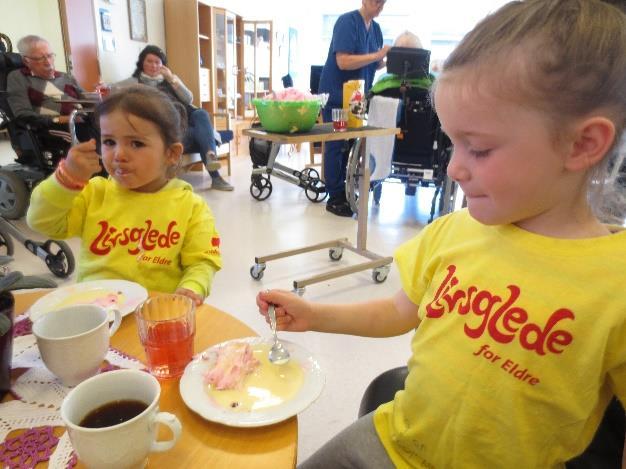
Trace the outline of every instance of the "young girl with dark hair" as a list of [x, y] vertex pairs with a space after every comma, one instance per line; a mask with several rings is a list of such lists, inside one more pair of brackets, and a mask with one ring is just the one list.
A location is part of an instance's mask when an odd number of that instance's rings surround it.
[[77, 280], [122, 279], [138, 282], [149, 290], [184, 294], [200, 305], [209, 293], [214, 273], [221, 268], [220, 241], [211, 211], [203, 199], [194, 193], [190, 184], [175, 178], [183, 148], [180, 142], [184, 129], [184, 112], [162, 93], [152, 88], [136, 86], [113, 93], [97, 107], [96, 116], [100, 122], [102, 163], [110, 178], [91, 177], [102, 169], [94, 140], [81, 143], [71, 148], [65, 160], [61, 161], [55, 173], [36, 187], [32, 194], [27, 220], [30, 227], [55, 239], [80, 237], [82, 241]]

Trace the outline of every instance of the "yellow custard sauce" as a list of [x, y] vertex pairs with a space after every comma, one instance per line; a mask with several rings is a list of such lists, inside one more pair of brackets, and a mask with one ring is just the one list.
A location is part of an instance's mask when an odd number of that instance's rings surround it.
[[69, 294], [55, 305], [55, 309], [61, 308], [78, 304], [94, 304], [106, 308], [112, 306], [119, 306], [125, 303], [125, 295], [121, 292], [108, 289], [98, 288], [87, 290], [79, 291]]
[[258, 344], [251, 345], [254, 358], [258, 360], [259, 364], [255, 370], [245, 378], [240, 389], [222, 390], [215, 389], [210, 385], [206, 386], [209, 397], [222, 407], [238, 411], [255, 411], [279, 405], [293, 398], [301, 388], [304, 381], [304, 372], [300, 364], [294, 358], [284, 365], [276, 365], [269, 362], [268, 355], [271, 344]]

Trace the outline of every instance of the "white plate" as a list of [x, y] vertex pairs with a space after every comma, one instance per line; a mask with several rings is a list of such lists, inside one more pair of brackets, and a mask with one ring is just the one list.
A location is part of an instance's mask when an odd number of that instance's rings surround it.
[[32, 321], [51, 311], [75, 304], [96, 304], [105, 308], [119, 309], [123, 316], [133, 312], [138, 305], [148, 297], [148, 292], [144, 287], [136, 283], [124, 280], [97, 280], [73, 284], [59, 288], [42, 297], [31, 306], [28, 313]]
[[[301, 388], [293, 398], [279, 405], [251, 411], [232, 410], [221, 406], [216, 403], [209, 397], [203, 377], [210, 367], [210, 360], [203, 359], [202, 354], [198, 354], [192, 362], [188, 364], [180, 381], [180, 392], [183, 400], [188, 407], [207, 420], [235, 427], [256, 427], [268, 425], [283, 421], [303, 411], [318, 398], [324, 386], [325, 378], [316, 359], [307, 351], [299, 345], [286, 341], [281, 341], [291, 355], [291, 360], [297, 361], [301, 366], [304, 372], [304, 380]], [[269, 342], [261, 337], [249, 337], [227, 341], [216, 345], [206, 350], [203, 354], [210, 354], [215, 352], [217, 348], [232, 342], [244, 342], [254, 345]]]

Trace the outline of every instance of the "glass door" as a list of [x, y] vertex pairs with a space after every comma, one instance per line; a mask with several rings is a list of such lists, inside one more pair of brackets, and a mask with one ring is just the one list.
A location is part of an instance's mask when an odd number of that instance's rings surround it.
[[244, 81], [244, 113], [245, 117], [254, 117], [255, 111], [252, 101], [253, 98], [258, 98], [266, 96], [271, 91], [272, 75], [272, 21], [243, 21]]
[[215, 73], [214, 77], [215, 81], [215, 114], [224, 115], [228, 110], [227, 100], [228, 94], [228, 86], [227, 79], [228, 75], [227, 64], [227, 47], [226, 24], [226, 15], [225, 10], [215, 8], [215, 13], [213, 17], [214, 62]]
[[254, 117], [255, 113], [254, 107], [252, 103], [254, 96], [255, 68], [255, 62], [256, 58], [255, 53], [255, 26], [254, 22], [243, 21], [243, 44], [244, 66], [244, 117]]
[[256, 27], [256, 44], [255, 53], [256, 71], [255, 92], [257, 97], [263, 97], [271, 91], [271, 70], [272, 62], [271, 47], [272, 29], [271, 22], [257, 22]]
[[198, 30], [199, 52], [199, 98], [202, 108], [211, 113], [213, 112], [212, 105], [211, 70], [213, 66], [212, 61], [212, 43], [211, 45], [212, 30], [211, 7], [198, 3]]
[[238, 96], [237, 89], [237, 78], [238, 74], [237, 57], [236, 16], [228, 11], [226, 14], [226, 39], [225, 43], [226, 51], [226, 69], [227, 73], [226, 78], [227, 109], [232, 118], [236, 117], [237, 113], [237, 100]]

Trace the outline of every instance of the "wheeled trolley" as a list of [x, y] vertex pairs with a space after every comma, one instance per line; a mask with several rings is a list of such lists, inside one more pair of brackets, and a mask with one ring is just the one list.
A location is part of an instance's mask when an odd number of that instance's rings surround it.
[[270, 261], [305, 253], [321, 250], [328, 249], [328, 254], [331, 261], [338, 261], [342, 258], [344, 249], [346, 249], [363, 256], [369, 259], [369, 262], [360, 263], [360, 264], [335, 270], [293, 282], [293, 290], [302, 296], [306, 286], [342, 276], [365, 270], [372, 269], [372, 280], [377, 283], [381, 283], [385, 281], [388, 275], [393, 258], [389, 256], [385, 257], [366, 250], [360, 250], [349, 242], [347, 238], [341, 238], [301, 248], [281, 252], [269, 255], [255, 257], [255, 263], [250, 269], [251, 276], [256, 280], [260, 280], [263, 276], [266, 267], [266, 263]]
[[271, 175], [303, 188], [308, 199], [315, 203], [323, 201], [327, 195], [326, 189], [317, 170], [313, 168], [306, 168], [302, 170], [293, 169], [277, 162], [276, 159], [282, 144], [278, 142], [252, 137], [250, 141], [250, 153], [253, 165], [250, 188], [250, 193], [253, 198], [260, 201], [267, 199], [272, 194], [273, 186], [271, 180]]
[[364, 139], [368, 137], [398, 134], [399, 128], [380, 128], [367, 126], [348, 130], [344, 132], [334, 132], [331, 124], [318, 124], [311, 131], [295, 135], [269, 133], [259, 129], [244, 129], [244, 135], [272, 143], [272, 151], [281, 144], [290, 144], [338, 140], [355, 139], [355, 143], [351, 148], [351, 157], [361, 161], [361, 173], [359, 178], [360, 190], [364, 196], [359, 198], [358, 202], [357, 233], [357, 242], [356, 247], [345, 238], [328, 241], [313, 245], [272, 254], [255, 257], [255, 262], [250, 269], [251, 277], [260, 281], [267, 266], [267, 262], [309, 252], [328, 249], [328, 254], [331, 261], [340, 260], [345, 248], [369, 260], [353, 266], [337, 269], [293, 282], [294, 291], [303, 294], [306, 286], [358, 272], [371, 269], [373, 280], [378, 283], [384, 282], [388, 275], [393, 258], [389, 256], [381, 256], [366, 249], [367, 234], [367, 215], [369, 176], [369, 170], [362, 152]]

